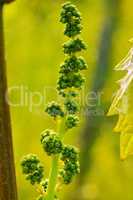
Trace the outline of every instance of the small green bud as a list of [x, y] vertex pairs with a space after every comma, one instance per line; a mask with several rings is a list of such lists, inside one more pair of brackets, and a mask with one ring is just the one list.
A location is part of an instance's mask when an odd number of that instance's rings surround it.
[[66, 122], [65, 123], [67, 128], [70, 129], [77, 126], [79, 122], [79, 118], [77, 116], [73, 115], [68, 115], [66, 119]]
[[32, 185], [34, 185], [36, 183], [38, 183], [38, 185], [41, 181], [44, 175], [44, 173], [43, 175], [44, 169], [42, 165], [38, 165], [38, 166], [37, 170], [30, 174], [26, 176], [26, 180], [29, 180]]
[[52, 133], [52, 134], [45, 136], [47, 135], [41, 136], [41, 142], [44, 150], [49, 156], [53, 154], [53, 155], [61, 153], [63, 146], [62, 142], [61, 141], [57, 135], [57, 134]]
[[50, 102], [45, 110], [45, 112], [47, 112], [50, 116], [54, 117], [54, 118], [58, 116], [63, 117], [64, 116], [64, 112], [63, 112], [61, 107], [58, 103], [54, 102], [51, 102], [51, 104]]
[[66, 73], [64, 74], [68, 73], [73, 72], [79, 72], [77, 71], [87, 69], [87, 65], [85, 61], [82, 57], [77, 58], [76, 56], [71, 56], [71, 57], [66, 59], [64, 63], [62, 64], [60, 69], [60, 73]]
[[78, 59], [78, 63], [80, 71], [81, 70], [85, 70], [89, 67], [88, 66], [84, 58], [80, 56]]
[[48, 136], [53, 135], [51, 134], [56, 134], [53, 130], [49, 129], [44, 130], [41, 134], [41, 140], [40, 138], [41, 143], [42, 143], [44, 139]]
[[64, 168], [59, 172], [61, 173], [59, 173], [63, 180], [64, 184], [68, 184], [72, 182], [74, 176], [80, 173], [80, 166], [78, 161], [65, 160], [64, 164]]
[[34, 154], [29, 154], [25, 156], [24, 156], [21, 162], [22, 170], [24, 174], [26, 174], [33, 173], [36, 169], [37, 171], [38, 165], [40, 162], [39, 158]]
[[69, 2], [68, 2], [64, 4], [63, 4], [60, 18], [60, 22], [64, 23], [68, 24], [66, 23], [71, 23], [73, 21], [78, 20], [78, 23], [80, 23], [81, 19], [81, 15], [77, 8], [75, 7], [77, 6], [75, 6]]
[[66, 54], [70, 54], [78, 52], [82, 50], [86, 50], [86, 44], [83, 42], [84, 41], [78, 38], [77, 39], [71, 40], [67, 42], [63, 45], [65, 55]]
[[66, 145], [65, 147], [64, 145], [61, 155], [61, 160], [65, 161], [67, 160], [76, 161], [74, 162], [78, 161], [79, 156], [79, 152], [78, 149], [72, 146], [68, 145]]
[[60, 176], [62, 179], [64, 184], [70, 184], [72, 182], [73, 176], [71, 172], [67, 172], [63, 170], [60, 170]]
[[69, 37], [73, 37], [81, 33], [82, 27], [80, 23], [79, 22], [77, 23], [76, 19], [75, 21], [67, 24], [65, 29], [64, 34], [65, 35]]
[[64, 74], [59, 77], [58, 85], [57, 89], [60, 90], [66, 89], [67, 88], [72, 87], [72, 84], [70, 78], [66, 76]]
[[36, 183], [40, 183], [44, 175], [44, 169], [42, 165], [41, 165], [39, 160], [37, 156], [33, 154], [28, 154], [30, 155], [25, 156], [21, 162], [22, 170], [25, 175], [26, 173], [26, 180], [29, 180], [32, 185], [34, 185]]
[[42, 181], [41, 184], [42, 187], [44, 192], [47, 192], [48, 184], [48, 183], [49, 182], [47, 178], [46, 180]]
[[80, 74], [71, 73], [73, 74], [69, 74], [69, 76], [68, 76], [64, 74], [63, 74], [59, 77], [58, 86], [58, 90], [63, 90], [63, 89], [75, 87], [76, 88], [81, 88], [83, 84], [85, 81], [84, 77]]
[[74, 74], [72, 77], [72, 87], [79, 88], [81, 88], [84, 82], [85, 82], [85, 78], [80, 74]]
[[79, 110], [79, 105], [75, 100], [71, 99], [70, 100], [69, 98], [65, 100], [64, 104], [66, 108], [66, 110], [67, 110], [69, 114], [74, 114], [78, 112]]
[[66, 160], [65, 162], [64, 169], [66, 172], [69, 172], [73, 174], [73, 176], [77, 174], [79, 174], [80, 170], [79, 162], [73, 162], [69, 160], [70, 161]]

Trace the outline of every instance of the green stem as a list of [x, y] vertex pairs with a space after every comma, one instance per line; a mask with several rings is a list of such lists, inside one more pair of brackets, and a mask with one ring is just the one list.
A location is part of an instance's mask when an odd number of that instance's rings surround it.
[[[54, 200], [54, 199], [56, 192], [56, 187], [58, 175], [59, 161], [60, 155], [55, 155], [57, 156], [53, 156], [52, 160], [51, 169], [49, 177], [48, 191], [47, 198], [45, 199], [50, 200]], [[65, 118], [63, 119], [62, 120], [59, 127], [59, 136], [61, 140], [63, 140], [65, 132], [66, 131], [64, 127]]]
[[58, 167], [59, 155], [55, 156], [54, 156], [52, 160], [52, 164], [49, 180], [49, 184], [48, 191], [47, 200], [54, 200], [55, 193], [55, 189], [57, 181], [58, 173]]

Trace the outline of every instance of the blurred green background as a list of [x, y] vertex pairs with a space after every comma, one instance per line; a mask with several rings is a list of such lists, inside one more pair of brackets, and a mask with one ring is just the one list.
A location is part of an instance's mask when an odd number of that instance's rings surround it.
[[[71, 1], [76, 4], [82, 13], [84, 30], [83, 28], [82, 36], [88, 45], [88, 50], [84, 55], [88, 63], [89, 67], [86, 73], [86, 82], [85, 95], [89, 91], [102, 92], [100, 104], [96, 103], [93, 107], [89, 108], [93, 113], [98, 110], [102, 111], [100, 115], [82, 115], [82, 122], [80, 127], [71, 132], [66, 135], [65, 142], [71, 144], [75, 144], [81, 148], [81, 174], [70, 187], [65, 187], [61, 195], [61, 199], [82, 200], [133, 200], [133, 175], [132, 171], [133, 161], [132, 157], [123, 162], [119, 159], [119, 134], [113, 134], [113, 128], [118, 117], [107, 118], [106, 114], [111, 102], [112, 94], [117, 88], [116, 80], [123, 75], [115, 72], [113, 68], [126, 54], [131, 46], [128, 41], [133, 35], [133, 28], [132, 24], [133, 20], [133, 0], [75, 0]], [[46, 176], [49, 172], [50, 160], [44, 153], [40, 145], [39, 139], [41, 131], [49, 127], [54, 128], [54, 125], [51, 120], [44, 112], [45, 103], [56, 98], [55, 88], [58, 76], [59, 64], [63, 61], [64, 57], [61, 47], [62, 43], [68, 39], [63, 36], [63, 27], [59, 22], [59, 17], [61, 4], [66, 1], [58, 0], [34, 0], [30, 1], [24, 0], [19, 0], [5, 7], [5, 16], [4, 20], [5, 24], [6, 53], [7, 57], [8, 81], [9, 88], [23, 86], [25, 92], [29, 95], [33, 92], [40, 92], [42, 95], [45, 87], [48, 93], [44, 94], [45, 101], [38, 106], [33, 106], [31, 110], [27, 105], [11, 107], [13, 134], [16, 168], [19, 200], [31, 200], [36, 198], [36, 193], [21, 173], [20, 162], [21, 157], [28, 153], [37, 153], [44, 163]], [[20, 92], [17, 90], [10, 93], [10, 99], [14, 102], [20, 101]], [[38, 97], [34, 97], [34, 102], [38, 101]]]

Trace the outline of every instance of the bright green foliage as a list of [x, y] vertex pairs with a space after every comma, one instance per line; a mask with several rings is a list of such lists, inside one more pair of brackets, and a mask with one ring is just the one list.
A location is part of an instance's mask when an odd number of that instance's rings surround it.
[[26, 174], [26, 179], [30, 181], [33, 186], [36, 183], [40, 183], [44, 175], [44, 169], [42, 165], [41, 165], [39, 160], [37, 156], [33, 154], [30, 154], [26, 156], [22, 159], [21, 164], [23, 173]]
[[[62, 105], [56, 102], [51, 102], [46, 106], [45, 112], [50, 115], [54, 119], [54, 123], [57, 123], [56, 130], [47, 129], [41, 133], [40, 141], [44, 151], [48, 156], [51, 156], [52, 164], [50, 172], [49, 179], [42, 179], [43, 175], [43, 169], [40, 164], [40, 162], [35, 156], [29, 157], [24, 160], [22, 164], [23, 170], [27, 174], [32, 184], [39, 183], [39, 187], [40, 195], [37, 200], [59, 200], [56, 193], [56, 187], [61, 184], [67, 184], [71, 183], [74, 177], [80, 172], [79, 159], [79, 153], [77, 149], [72, 146], [64, 145], [63, 140], [66, 132], [70, 129], [77, 126], [79, 122], [78, 114], [80, 110], [80, 106], [78, 100], [79, 92], [83, 85], [85, 81], [85, 79], [81, 73], [81, 71], [87, 69], [87, 65], [83, 57], [77, 57], [76, 53], [86, 49], [86, 46], [82, 39], [78, 38], [82, 28], [81, 23], [81, 15], [75, 6], [70, 3], [65, 3], [62, 7], [61, 15], [60, 20], [65, 25], [65, 29], [64, 34], [71, 39], [63, 45], [63, 49], [66, 56], [64, 63], [60, 66], [59, 77], [57, 84], [57, 88], [59, 93], [62, 97], [63, 101]], [[59, 166], [60, 160], [62, 164], [63, 162], [63, 167]]]
[[120, 155], [122, 160], [126, 159], [128, 155], [129, 155], [133, 154], [133, 81], [133, 49], [131, 49], [126, 57], [116, 66], [115, 70], [122, 71], [127, 71], [127, 74], [120, 80], [118, 82], [120, 86], [120, 88], [117, 92], [114, 99], [112, 104], [109, 110], [108, 115], [112, 115], [117, 114], [119, 115], [119, 119], [117, 124], [114, 130], [116, 132], [120, 132]]

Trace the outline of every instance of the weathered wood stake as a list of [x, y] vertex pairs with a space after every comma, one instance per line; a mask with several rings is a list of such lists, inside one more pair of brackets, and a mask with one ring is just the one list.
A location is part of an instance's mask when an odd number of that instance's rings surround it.
[[7, 84], [6, 71], [5, 56], [4, 43], [3, 24], [3, 7], [5, 3], [9, 3], [13, 0], [0, 0], [0, 200], [17, 200], [16, 178], [15, 175], [14, 159], [13, 152], [12, 138], [11, 129], [11, 122], [10, 117], [9, 106], [7, 102], [6, 101], [5, 95], [7, 90]]

